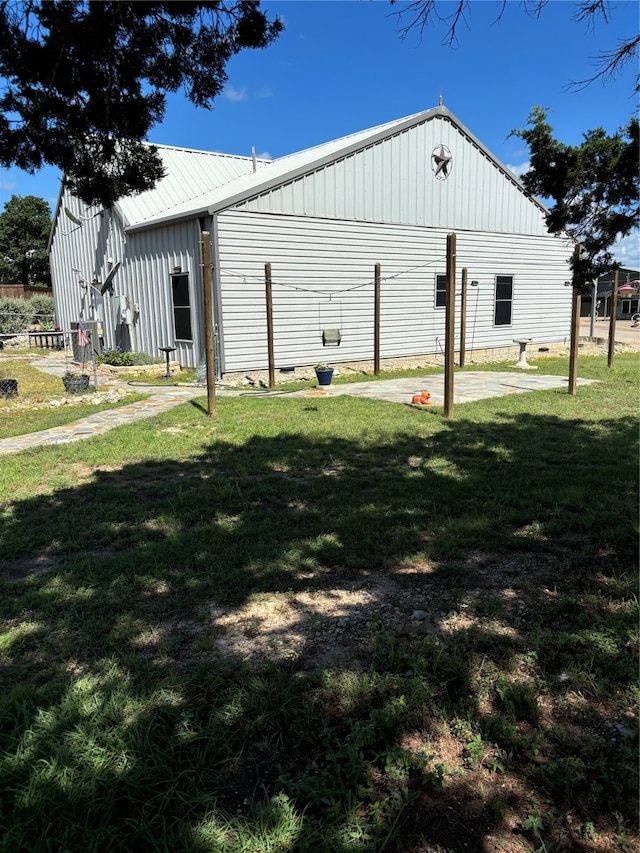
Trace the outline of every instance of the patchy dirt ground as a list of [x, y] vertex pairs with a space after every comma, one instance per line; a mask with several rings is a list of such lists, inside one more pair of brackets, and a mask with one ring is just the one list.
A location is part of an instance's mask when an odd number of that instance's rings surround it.
[[[134, 645], [151, 662], [179, 667], [226, 657], [257, 667], [268, 661], [291, 662], [293, 677], [301, 677], [312, 670], [338, 667], [344, 672], [361, 672], [373, 662], [377, 641], [384, 633], [399, 642], [427, 635], [444, 649], [449, 641], [476, 629], [517, 646], [530, 629], [538, 609], [559, 595], [552, 581], [559, 554], [523, 552], [505, 556], [476, 552], [446, 573], [424, 560], [401, 566], [394, 573], [370, 572], [354, 580], [309, 575], [307, 589], [256, 595], [237, 608], [204, 603], [193, 613], [152, 617]], [[477, 739], [464, 719], [431, 718], [404, 734], [397, 748], [427, 759], [430, 772], [443, 767], [443, 787], [422, 787], [402, 812], [399, 840], [387, 849], [409, 853], [526, 853], [573, 851], [577, 853], [630, 853], [638, 848], [638, 835], [614, 815], [595, 826], [587, 819], [581, 802], [566, 796], [554, 803], [542, 796], [534, 773], [558, 757], [536, 741], [537, 732], [550, 732], [561, 725], [572, 754], [586, 756], [606, 752], [624, 739], [634, 739], [638, 721], [632, 711], [623, 717], [616, 708], [589, 696], [589, 714], [585, 717], [586, 699], [578, 689], [556, 696], [539, 696], [535, 729], [526, 720], [518, 724], [519, 736], [531, 735], [531, 753], [513, 759], [488, 739]], [[264, 754], [239, 759], [225, 805], [232, 811], [241, 810], [257, 772], [265, 781], [278, 772], [280, 756], [277, 745], [264, 744]], [[485, 718], [501, 714], [494, 698], [483, 689], [482, 661], [472, 671], [467, 690]], [[46, 552], [34, 566], [14, 564], [13, 581], [20, 584], [29, 576], [55, 571], [57, 560]], [[390, 784], [388, 773], [372, 765], [369, 790], [388, 800]], [[527, 684], [533, 673], [525, 657], [515, 658], [510, 675], [518, 684]], [[147, 589], [151, 611], [171, 591], [159, 584]], [[535, 833], [536, 819], [543, 820], [545, 844]], [[605, 574], [596, 579], [604, 593], [611, 581]]]
[[[427, 562], [402, 568], [392, 574], [375, 572], [325, 588], [254, 595], [240, 607], [222, 608], [215, 604], [204, 605], [191, 617], [169, 617], [158, 623], [154, 632], [139, 638], [139, 648], [146, 648], [151, 655], [154, 647], [163, 647], [163, 638], [181, 636], [186, 643], [207, 650], [192, 652], [205, 657], [211, 652], [258, 664], [268, 661], [296, 661], [305, 670], [337, 666], [358, 671], [369, 665], [374, 638], [384, 631], [396, 636], [428, 634], [438, 637], [468, 629], [474, 623], [473, 604], [486, 590], [477, 589], [467, 592], [463, 602], [456, 602], [451, 589], [433, 577], [433, 569]], [[531, 554], [510, 555], [499, 565], [476, 570], [484, 582], [490, 574], [489, 586], [499, 597], [494, 606], [505, 614], [503, 619], [483, 620], [484, 626], [499, 634], [513, 635], [518, 624], [526, 619], [527, 595], [509, 584], [510, 579], [521, 584], [532, 561]], [[466, 568], [476, 567], [488, 558], [479, 554], [469, 559]], [[545, 563], [550, 565], [553, 558], [536, 555], [536, 567], [539, 572]], [[166, 590], [156, 587], [148, 594], [161, 596]]]
[[[256, 595], [237, 608], [205, 605], [188, 617], [168, 617], [137, 639], [138, 650], [152, 659], [181, 663], [229, 656], [245, 663], [260, 665], [268, 661], [291, 662], [295, 678], [317, 669], [340, 667], [341, 671], [362, 672], [374, 661], [376, 641], [384, 634], [402, 643], [403, 638], [429, 636], [446, 648], [447, 640], [478, 630], [521, 647], [538, 608], [554, 601], [559, 594], [551, 582], [558, 554], [521, 552], [502, 557], [481, 553], [473, 554], [447, 577], [425, 561], [404, 566], [391, 574], [372, 572], [356, 581], [329, 579], [325, 586], [316, 574], [308, 590]], [[491, 852], [518, 853], [544, 850], [607, 853], [637, 849], [637, 838], [612, 819], [595, 827], [585, 818], [580, 802], [545, 803], [530, 773], [553, 759], [545, 748], [536, 746], [537, 731], [551, 732], [559, 725], [576, 744], [575, 755], [594, 755], [613, 746], [622, 738], [634, 738], [638, 720], [632, 712], [620, 717], [619, 710], [590, 698], [590, 721], [584, 720], [585, 696], [569, 689], [564, 696], [538, 696], [538, 721], [531, 729], [531, 752], [514, 765], [496, 745], [481, 739], [474, 748], [473, 732], [463, 722], [435, 719], [404, 738], [400, 748], [429, 757], [429, 767], [446, 767], [446, 780], [441, 790], [421, 793], [403, 814], [401, 850], [405, 853]], [[472, 674], [469, 689], [483, 717], [500, 715], [495, 699], [483, 690], [482, 663]], [[524, 657], [515, 656], [510, 677], [519, 684], [527, 684], [533, 671]], [[545, 838], [554, 837], [554, 848], [542, 846], [531, 821], [544, 816]], [[264, 774], [277, 765], [278, 755], [265, 756]], [[520, 735], [526, 737], [530, 723], [518, 723]], [[155, 599], [165, 591], [158, 587], [148, 592]], [[242, 798], [242, 784], [231, 797]], [[601, 579], [603, 592], [609, 580], [603, 575]], [[378, 784], [372, 769], [372, 789]], [[478, 586], [468, 587], [471, 576]], [[522, 762], [531, 768], [523, 773]]]

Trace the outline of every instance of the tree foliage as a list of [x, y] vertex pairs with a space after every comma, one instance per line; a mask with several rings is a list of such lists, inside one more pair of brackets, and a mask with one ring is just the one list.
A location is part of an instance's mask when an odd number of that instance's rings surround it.
[[610, 250], [615, 242], [640, 227], [640, 147], [638, 118], [632, 118], [626, 127], [610, 136], [601, 128], [584, 133], [582, 144], [574, 146], [564, 144], [553, 138], [553, 130], [547, 121], [547, 110], [536, 106], [529, 116], [525, 130], [515, 130], [512, 134], [524, 139], [530, 150], [530, 170], [522, 176], [522, 182], [529, 193], [553, 202], [546, 218], [549, 229], [554, 233], [568, 233], [582, 245], [582, 257], [573, 261], [576, 284], [583, 288], [587, 283], [612, 267], [614, 263]]
[[51, 210], [46, 200], [33, 196], [13, 196], [5, 204], [4, 209], [0, 216], [0, 279], [5, 282], [26, 284], [49, 283], [49, 265], [47, 247], [51, 226]]
[[[458, 34], [461, 24], [468, 24], [468, 16], [471, 10], [471, 0], [421, 0], [411, 0], [397, 13], [402, 21], [409, 21], [400, 29], [403, 36], [414, 30], [418, 30], [421, 34], [428, 25], [444, 25], [446, 32], [444, 43], [453, 46], [458, 40]], [[640, 39], [638, 32], [634, 32], [613, 47], [596, 58], [596, 71], [589, 80], [573, 81], [572, 85], [580, 87], [600, 79], [606, 82], [615, 77], [627, 63], [637, 58]], [[615, 7], [606, 0], [574, 0], [574, 19], [593, 27], [598, 19], [607, 24], [615, 13]], [[551, 0], [521, 0], [520, 5], [526, 13], [534, 17], [539, 17]], [[508, 0], [495, 0], [497, 21], [501, 19], [506, 9]], [[391, 4], [395, 4], [398, 0], [390, 0]]]
[[[610, 250], [620, 237], [626, 236], [639, 227], [638, 121], [635, 117], [615, 134], [608, 136], [602, 128], [586, 132], [582, 145], [570, 147], [554, 139], [551, 128], [546, 121], [547, 111], [537, 106], [529, 116], [526, 129], [511, 132], [529, 144], [531, 169], [522, 179], [528, 192], [553, 202], [547, 217], [547, 224], [552, 233], [568, 233], [583, 246], [581, 256], [573, 258], [574, 280], [582, 290], [587, 282], [612, 267], [614, 262]], [[403, 37], [415, 29], [422, 33], [429, 24], [446, 27], [445, 44], [457, 43], [460, 26], [467, 23], [471, 7], [470, 0], [410, 0], [398, 14], [406, 23], [402, 30]], [[597, 80], [606, 82], [616, 77], [628, 63], [638, 56], [640, 37], [636, 31], [597, 58], [596, 70], [592, 77], [572, 84], [581, 88]], [[574, 19], [594, 27], [598, 20], [607, 24], [615, 14], [615, 6], [606, 0], [574, 0]], [[522, 0], [520, 5], [526, 13], [537, 17], [543, 14], [549, 0]], [[507, 7], [507, 0], [495, 0], [497, 21], [501, 19]]]
[[61, 168], [72, 191], [86, 203], [110, 206], [120, 197], [150, 188], [163, 176], [162, 165], [156, 149], [144, 143], [150, 129], [163, 119], [167, 94], [183, 89], [191, 102], [208, 109], [227, 81], [226, 66], [231, 57], [246, 48], [263, 48], [272, 42], [283, 29], [279, 19], [269, 20], [257, 0], [210, 0], [174, 2], [129, 2], [125, 0], [28, 0], [5, 0], [0, 3], [0, 77], [4, 83], [0, 96], [0, 164], [34, 172], [46, 163]]

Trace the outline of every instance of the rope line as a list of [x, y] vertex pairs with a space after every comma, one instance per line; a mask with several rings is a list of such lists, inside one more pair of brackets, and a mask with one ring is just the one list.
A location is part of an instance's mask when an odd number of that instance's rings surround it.
[[[284, 281], [272, 278], [271, 281], [272, 285], [296, 291], [309, 293], [331, 297], [354, 291], [375, 284], [375, 279], [368, 279], [367, 281], [337, 290], [319, 290], [319, 289], [290, 284]], [[380, 282], [388, 282], [421, 269], [446, 261], [446, 256], [442, 256], [415, 266], [381, 278]], [[248, 280], [259, 282], [263, 282], [265, 277], [243, 273], [238, 273], [223, 267], [219, 267], [219, 272], [223, 273], [230, 276], [243, 279], [245, 282]]]

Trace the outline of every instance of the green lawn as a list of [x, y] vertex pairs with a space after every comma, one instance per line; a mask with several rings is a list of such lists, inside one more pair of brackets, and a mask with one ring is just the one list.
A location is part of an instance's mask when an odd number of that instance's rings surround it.
[[[61, 378], [38, 370], [32, 364], [33, 356], [22, 353], [11, 353], [1, 352], [0, 357], [0, 380], [4, 378], [16, 379], [18, 383], [18, 396], [14, 398], [0, 398], [0, 439], [8, 438], [64, 425], [96, 412], [103, 411], [144, 399], [148, 394], [133, 390], [119, 401], [81, 402], [72, 395], [65, 391]], [[52, 407], [51, 400], [64, 401], [64, 405]], [[89, 394], [94, 387], [91, 383]], [[86, 371], [91, 374], [90, 366]], [[78, 395], [84, 397], [90, 395]]]
[[[301, 851], [439, 853], [637, 850], [638, 612], [637, 614], [638, 356], [622, 355], [608, 371], [605, 357], [580, 357], [579, 375], [602, 380], [570, 397], [565, 391], [536, 392], [457, 406], [451, 422], [439, 412], [356, 398], [220, 397], [217, 419], [207, 418], [203, 399], [85, 442], [3, 457], [0, 475], [0, 851], [247, 851]], [[567, 374], [567, 361], [548, 359], [543, 372]]]

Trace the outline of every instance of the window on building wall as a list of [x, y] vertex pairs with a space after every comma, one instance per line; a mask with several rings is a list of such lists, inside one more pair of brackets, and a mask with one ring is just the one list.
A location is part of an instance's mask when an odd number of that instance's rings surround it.
[[512, 319], [513, 287], [513, 276], [496, 275], [495, 294], [494, 323], [496, 326], [507, 325], [511, 325]]
[[447, 275], [436, 275], [435, 302], [435, 307], [446, 307], [446, 291]]
[[190, 304], [189, 281], [188, 273], [176, 273], [171, 276], [175, 334], [176, 340], [181, 340], [192, 341], [192, 334]]

